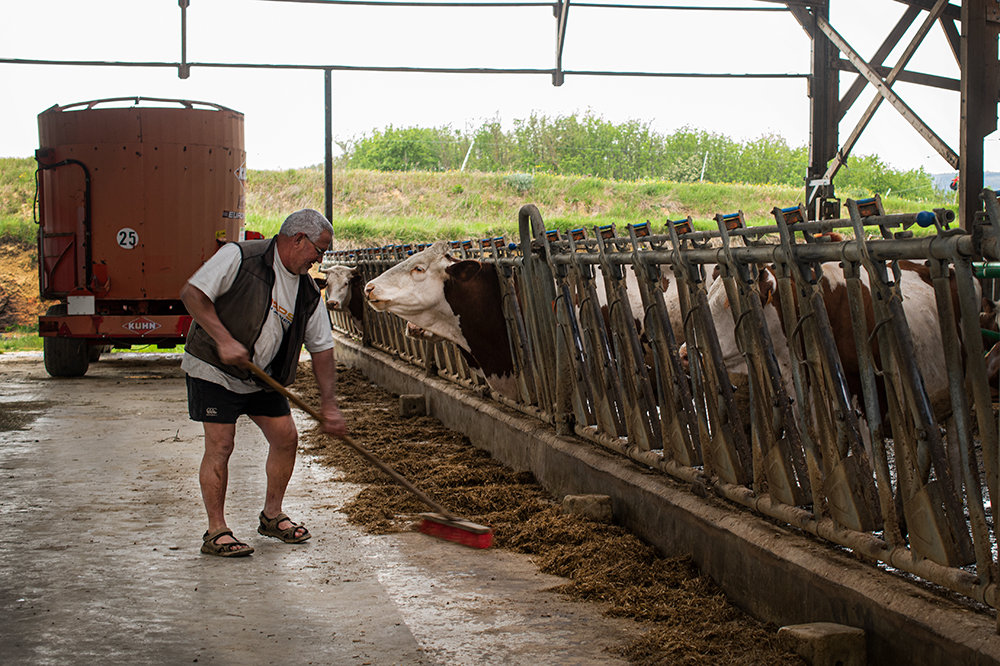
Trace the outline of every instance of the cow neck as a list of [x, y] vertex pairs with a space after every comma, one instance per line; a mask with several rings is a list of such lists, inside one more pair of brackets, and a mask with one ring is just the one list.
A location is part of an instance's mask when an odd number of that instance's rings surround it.
[[502, 378], [512, 376], [513, 366], [507, 329], [502, 310], [502, 297], [494, 266], [483, 263], [481, 270], [471, 279], [462, 282], [450, 277], [444, 284], [445, 298], [458, 320], [461, 333], [468, 345], [468, 350], [462, 349], [470, 366], [481, 369], [487, 379], [494, 377]]
[[351, 277], [349, 285], [349, 291], [347, 308], [350, 314], [356, 321], [363, 321], [363, 310], [365, 306], [365, 297], [363, 293], [363, 281], [361, 275], [356, 274]]

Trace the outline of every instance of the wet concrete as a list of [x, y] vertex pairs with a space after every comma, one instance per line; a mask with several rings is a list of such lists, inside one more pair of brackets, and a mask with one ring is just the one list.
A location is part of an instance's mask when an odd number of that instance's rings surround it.
[[256, 517], [263, 502], [265, 442], [250, 421], [241, 420], [231, 467], [227, 514], [236, 535], [257, 548], [253, 556], [228, 561], [199, 553], [205, 523], [196, 476], [203, 442], [200, 425], [187, 419], [184, 383], [177, 355], [114, 354], [92, 365], [85, 378], [50, 379], [38, 354], [0, 354], [0, 646], [0, 664], [482, 664], [622, 664], [608, 649], [619, 645], [635, 628], [630, 622], [601, 618], [599, 606], [572, 602], [544, 590], [564, 581], [539, 573], [528, 558], [497, 550], [474, 550], [414, 533], [375, 537], [360, 533], [338, 510], [358, 489], [333, 480], [335, 471], [301, 456], [286, 499], [285, 512], [307, 523], [315, 537], [295, 547], [256, 534]]

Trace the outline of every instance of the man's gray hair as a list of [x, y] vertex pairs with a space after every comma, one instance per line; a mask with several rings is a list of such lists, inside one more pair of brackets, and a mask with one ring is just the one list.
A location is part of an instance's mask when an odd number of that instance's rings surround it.
[[284, 221], [280, 229], [279, 234], [290, 237], [300, 232], [305, 234], [312, 242], [317, 242], [324, 231], [333, 235], [333, 229], [331, 224], [322, 213], [313, 209], [303, 209], [290, 214]]

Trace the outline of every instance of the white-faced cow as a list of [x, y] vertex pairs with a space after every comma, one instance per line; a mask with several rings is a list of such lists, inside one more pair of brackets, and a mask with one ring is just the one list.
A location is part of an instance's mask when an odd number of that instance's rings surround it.
[[[899, 261], [902, 304], [912, 335], [914, 350], [927, 392], [937, 417], [942, 420], [952, 412], [946, 365], [933, 286], [928, 267], [907, 261]], [[849, 389], [853, 395], [861, 397], [861, 375], [851, 322], [846, 279], [840, 264], [829, 263], [823, 265], [823, 276], [820, 286]], [[786, 339], [780, 295], [773, 269], [769, 267], [760, 272], [760, 288], [763, 311], [788, 396], [794, 396], [791, 369], [792, 362]], [[719, 280], [709, 289], [708, 300], [726, 367], [730, 374], [747, 375], [746, 361], [737, 345], [734, 321], [723, 281]], [[862, 271], [862, 290], [868, 330], [876, 368], [882, 367], [877, 338], [871, 336], [875, 322], [867, 273]], [[952, 285], [954, 312], [961, 336], [961, 329], [956, 288], [953, 275]], [[885, 403], [884, 394], [879, 396], [884, 410]]]
[[[366, 300], [376, 310], [394, 313], [407, 321], [406, 335], [427, 340], [445, 339], [457, 344], [472, 368], [482, 372], [488, 384], [500, 394], [518, 400], [506, 323], [502, 315], [501, 293], [493, 265], [471, 260], [460, 261], [451, 255], [447, 241], [439, 241], [428, 248], [408, 258], [368, 283], [364, 291]], [[631, 270], [626, 270], [629, 303], [638, 331], [642, 336], [644, 312], [635, 277]], [[683, 340], [675, 280], [665, 281], [668, 312], [677, 335]], [[598, 296], [607, 326], [607, 308], [603, 279], [597, 278]]]
[[483, 375], [488, 384], [501, 395], [517, 401], [518, 396], [507, 328], [502, 312], [502, 297], [495, 269], [491, 264], [470, 260], [458, 260], [450, 254], [448, 241], [439, 241], [389, 269], [368, 283], [364, 289], [365, 299], [374, 310], [394, 313], [409, 322], [409, 335], [429, 338], [435, 336], [451, 341], [459, 347], [471, 369]]
[[359, 327], [361, 327], [364, 296], [363, 292], [362, 277], [356, 268], [340, 265], [336, 265], [325, 269], [320, 269], [326, 276], [325, 299], [328, 310], [347, 312]]
[[[665, 270], [659, 281], [662, 290], [668, 318], [677, 344], [683, 344], [686, 338], [677, 280]], [[625, 284], [630, 308], [638, 331], [643, 340], [644, 347], [649, 345], [644, 336], [645, 322], [645, 310], [636, 275], [630, 267], [622, 267], [625, 275]], [[598, 269], [598, 276], [595, 282], [599, 300], [602, 305], [606, 326], [610, 326], [610, 320], [607, 314], [607, 306], [608, 300], [604, 281]], [[709, 266], [706, 272], [706, 288], [711, 286], [718, 274], [717, 268], [714, 272], [713, 266]]]

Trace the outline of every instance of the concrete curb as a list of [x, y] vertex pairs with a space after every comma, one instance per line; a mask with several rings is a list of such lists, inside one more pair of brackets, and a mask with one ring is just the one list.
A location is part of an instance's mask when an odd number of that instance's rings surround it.
[[866, 630], [867, 655], [869, 664], [910, 666], [968, 664], [1000, 666], [1000, 641], [995, 620], [988, 613], [975, 611], [948, 595], [885, 573], [842, 550], [833, 550], [814, 539], [715, 498], [700, 498], [680, 483], [576, 437], [557, 437], [549, 426], [444, 380], [427, 376], [422, 370], [335, 333], [337, 360], [363, 372], [375, 383], [397, 394], [425, 394], [428, 414], [469, 437], [472, 442], [512, 468], [531, 471], [541, 484], [560, 497], [569, 494], [603, 494], [611, 497], [615, 521], [658, 548], [666, 556], [688, 555], [723, 589], [730, 600], [756, 618], [779, 626], [827, 621]]

